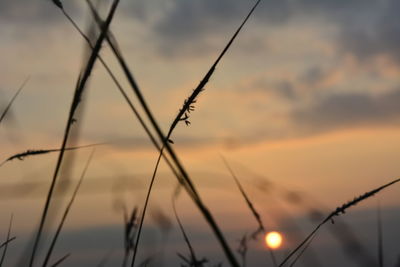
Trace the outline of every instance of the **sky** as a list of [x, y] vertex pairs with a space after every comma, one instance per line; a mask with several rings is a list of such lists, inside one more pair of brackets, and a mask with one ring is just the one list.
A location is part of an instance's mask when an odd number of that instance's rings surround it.
[[[233, 247], [238, 245], [238, 240], [257, 226], [221, 159], [221, 154], [227, 159], [268, 226], [292, 237], [296, 223], [304, 236], [316, 222], [307, 220], [307, 211], [318, 208], [327, 213], [355, 197], [397, 178], [400, 170], [397, 160], [400, 155], [400, 53], [398, 49], [400, 41], [399, 0], [263, 0], [218, 66], [212, 78], [200, 95], [190, 118], [190, 126], [180, 123], [173, 134], [174, 147]], [[59, 10], [48, 0], [1, 0], [0, 5], [0, 111], [4, 108], [23, 81], [29, 79], [0, 129], [0, 160], [28, 149], [43, 149], [60, 147], [76, 80], [84, 61], [86, 48], [81, 38]], [[56, 253], [61, 256], [71, 250], [70, 266], [96, 265], [99, 255], [111, 254], [111, 266], [119, 262], [122, 245], [122, 204], [130, 209], [142, 203], [157, 156], [156, 151], [103, 68], [97, 64], [80, 108], [79, 131], [71, 144], [79, 145], [105, 143], [97, 148]], [[159, 123], [165, 132], [184, 101], [198, 84], [254, 3], [249, 0], [135, 0], [122, 0], [111, 29]], [[0, 205], [3, 212], [0, 221], [0, 237], [5, 235], [10, 213], [14, 214], [14, 229], [18, 238], [9, 262], [15, 261], [38, 221], [58, 153], [21, 160], [14, 160], [0, 167]], [[172, 212], [171, 198], [176, 182], [165, 164], [161, 164], [150, 206], [151, 214], [145, 221], [146, 228], [141, 257], [152, 254], [154, 246], [161, 251], [164, 243], [166, 266], [178, 263], [176, 251], [186, 251]], [[400, 254], [395, 244], [400, 237], [394, 226], [399, 223], [399, 187], [395, 185], [362, 203], [342, 216], [376, 260], [376, 211], [379, 204], [382, 208], [387, 266], [394, 266]], [[216, 261], [225, 260], [210, 230], [186, 195], [182, 194], [178, 201], [180, 213], [199, 251]], [[321, 266], [358, 266], [341, 251], [326, 228], [311, 247], [320, 259]], [[63, 0], [65, 9], [83, 29], [89, 29], [90, 17], [84, 1]], [[71, 170], [63, 175], [75, 183], [90, 153], [90, 148], [67, 154]], [[108, 46], [104, 45], [101, 54], [134, 100], [127, 82]], [[262, 241], [256, 241], [250, 249], [249, 264], [260, 267], [266, 256]], [[168, 217], [171, 224], [165, 234], [157, 223], [161, 213]], [[288, 238], [277, 255], [282, 258], [297, 242]], [[104, 241], [104, 247], [91, 241], [94, 235]], [[295, 194], [303, 199], [290, 202], [286, 196]], [[101, 13], [106, 14], [109, 1], [105, 1]], [[83, 248], [74, 247], [76, 243], [82, 244]]]

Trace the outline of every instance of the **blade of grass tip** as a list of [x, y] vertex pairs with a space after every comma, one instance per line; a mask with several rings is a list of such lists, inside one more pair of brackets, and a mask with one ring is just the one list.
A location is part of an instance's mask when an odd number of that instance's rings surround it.
[[44, 262], [42, 266], [46, 267], [49, 261], [60, 233], [71, 208], [75, 199], [79, 189], [85, 176], [90, 163], [92, 160], [95, 150], [96, 149], [93, 149], [85, 165], [79, 180], [76, 186], [72, 196], [65, 210], [61, 220], [58, 226], [55, 234], [53, 238], [50, 246], [46, 255]]
[[[265, 227], [263, 223], [260, 215], [255, 208], [253, 204], [245, 191], [238, 178], [235, 174], [225, 158], [221, 155], [221, 157], [226, 167], [230, 173], [233, 178], [247, 205], [250, 210], [251, 211], [259, 226], [259, 228], [254, 232], [253, 236], [261, 231], [264, 235], [266, 232]], [[273, 265], [273, 266], [277, 266], [276, 258], [272, 249], [267, 246], [267, 248], [269, 251]]]
[[[148, 106], [133, 76], [120, 51], [109, 38], [106, 39], [123, 70], [131, 86], [147, 116], [157, 133], [161, 142], [162, 142], [171, 158], [180, 172], [185, 183], [184, 187], [195, 203], [212, 229], [224, 252], [229, 261], [232, 266], [239, 266], [239, 265], [234, 255], [228, 245], [222, 233], [210, 212], [201, 200], [188, 174], [172, 148], [166, 140], [166, 139]], [[102, 23], [95, 9], [91, 5], [90, 1], [86, 0], [100, 27]], [[133, 266], [136, 255], [135, 252], [131, 267]], [[182, 177], [177, 176], [178, 180]]]
[[235, 182], [238, 188], [248, 207], [256, 220], [258, 224], [260, 229], [265, 233], [265, 228], [261, 219], [261, 217], [260, 215], [255, 208], [253, 204], [244, 190], [244, 189], [239, 180], [233, 171], [233, 170], [225, 158], [221, 155], [220, 155], [225, 165]]
[[[25, 157], [41, 155], [55, 152], [59, 152], [62, 150], [60, 149], [34, 149], [32, 150], [28, 150], [24, 152], [15, 154], [9, 157], [0, 164], [0, 167], [6, 163], [15, 159], [23, 160], [26, 158]], [[64, 149], [66, 151], [77, 150], [79, 149], [93, 147], [108, 144], [106, 143], [97, 143], [95, 144], [84, 145], [82, 146], [68, 147]]]
[[[8, 243], [10, 242], [6, 242], [2, 255], [0, 262], [0, 267], [2, 266], [5, 259], [6, 254], [8, 246]], [[10, 219], [8, 231], [6, 241], [10, 240], [11, 228], [12, 228], [13, 218], [13, 214], [11, 214], [11, 218]]]
[[10, 109], [13, 103], [19, 94], [25, 86], [29, 80], [30, 79], [29, 77], [25, 79], [25, 80], [14, 95], [8, 104], [5, 109], [2, 113], [0, 117], [0, 125], [1, 123]]
[[184, 104], [175, 118], [170, 127], [167, 137], [166, 142], [169, 138], [172, 132], [180, 121], [185, 121], [187, 125], [191, 123], [187, 120], [189, 117], [189, 113], [195, 108], [192, 106], [196, 101], [197, 97], [204, 89], [204, 88], [213, 74], [218, 64], [230, 47], [235, 39], [254, 11], [259, 4], [261, 0], [258, 0], [254, 5], [243, 21], [229, 41], [220, 54], [209, 70], [189, 97], [184, 102]]
[[383, 243], [383, 238], [382, 223], [381, 210], [380, 203], [378, 200], [377, 211], [377, 237], [378, 245], [377, 243], [378, 253], [378, 257], [379, 267], [383, 267], [384, 266], [384, 262]]
[[44, 208], [41, 218], [40, 224], [36, 236], [31, 257], [29, 266], [32, 267], [33, 266], [37, 248], [44, 225], [49, 207], [52, 196], [55, 186], [58, 174], [64, 154], [64, 150], [67, 142], [74, 115], [79, 103], [81, 100], [81, 96], [88, 80], [97, 58], [97, 54], [100, 52], [103, 42], [108, 31], [109, 26], [115, 13], [119, 0], [114, 0], [107, 18], [106, 22], [103, 24], [101, 33], [97, 40], [94, 48], [92, 53], [89, 58], [85, 69], [82, 76], [78, 81], [77, 87], [75, 91], [69, 114], [61, 148], [61, 149], [56, 166]]
[[[153, 135], [144, 121], [142, 117], [134, 106], [124, 89], [112, 71], [102, 57], [98, 55], [99, 60], [115, 84], [132, 111], [145, 131], [148, 136], [155, 147], [160, 151], [160, 146]], [[72, 18], [66, 11], [62, 5], [61, 6], [57, 5], [62, 11], [65, 16], [84, 39], [93, 50], [93, 46], [90, 40], [84, 32], [80, 28]], [[163, 157], [166, 162], [175, 175], [178, 175], [176, 171], [167, 157], [163, 153]], [[96, 20], [99, 20], [98, 16]]]
[[[184, 105], [180, 110], [178, 114], [173, 121], [168, 132], [167, 136], [163, 142], [163, 146], [161, 148], [160, 154], [157, 160], [156, 165], [154, 169], [153, 176], [149, 187], [148, 194], [152, 189], [152, 187], [158, 168], [160, 162], [160, 158], [165, 147], [165, 142], [172, 142], [170, 139], [173, 131], [178, 123], [181, 121], [185, 121], [187, 125], [191, 123], [188, 120], [188, 113], [194, 110], [193, 104], [194, 104], [199, 93], [204, 90], [204, 88], [219, 62], [225, 54], [251, 15], [258, 5], [261, 0], [258, 0], [246, 17], [242, 23], [231, 38], [217, 59], [204, 77], [188, 99], [184, 101]], [[147, 207], [147, 200], [143, 210], [145, 214]], [[144, 219], [144, 213], [142, 217]]]
[[14, 237], [10, 238], [4, 242], [0, 244], [0, 249], [4, 247], [9, 243], [16, 239], [15, 235]]
[[68, 257], [70, 257], [71, 254], [69, 253], [67, 254], [61, 258], [51, 265], [51, 267], [55, 267], [59, 265], [65, 261]]
[[279, 267], [283, 266], [286, 262], [310, 240], [323, 225], [329, 221], [333, 222], [333, 218], [340, 215], [345, 213], [347, 209], [358, 204], [360, 202], [373, 196], [382, 190], [400, 181], [400, 178], [392, 181], [384, 185], [365, 193], [362, 195], [353, 199], [353, 200], [346, 203], [339, 207], [338, 207], [325, 218], [322, 222], [318, 224], [310, 234], [287, 256], [286, 257], [279, 266]]
[[189, 250], [192, 262], [193, 263], [196, 265], [198, 261], [196, 255], [192, 246], [186, 233], [178, 215], [176, 208], [176, 199], [174, 195], [172, 198], [172, 203], [174, 214], [179, 226], [181, 232], [183, 236], [185, 242]]

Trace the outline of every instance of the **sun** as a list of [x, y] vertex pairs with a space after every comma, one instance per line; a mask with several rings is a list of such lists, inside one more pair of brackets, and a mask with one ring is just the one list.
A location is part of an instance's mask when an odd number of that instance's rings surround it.
[[282, 236], [279, 232], [273, 231], [268, 233], [267, 233], [265, 237], [265, 241], [267, 246], [272, 249], [277, 249], [281, 246], [282, 242]]

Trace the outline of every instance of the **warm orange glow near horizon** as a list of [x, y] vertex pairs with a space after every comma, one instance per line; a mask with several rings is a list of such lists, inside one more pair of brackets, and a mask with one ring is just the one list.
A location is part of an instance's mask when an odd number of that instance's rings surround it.
[[268, 233], [267, 233], [265, 237], [265, 241], [267, 246], [272, 249], [277, 249], [281, 246], [282, 242], [282, 236], [279, 232], [273, 231]]

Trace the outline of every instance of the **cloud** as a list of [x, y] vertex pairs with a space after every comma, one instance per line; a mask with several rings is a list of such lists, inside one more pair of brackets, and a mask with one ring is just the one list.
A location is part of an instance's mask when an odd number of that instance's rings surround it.
[[359, 23], [358, 25], [355, 23], [342, 27], [339, 41], [342, 49], [355, 55], [358, 59], [363, 60], [374, 56], [385, 55], [400, 64], [400, 52], [398, 48], [400, 43], [400, 18], [398, 15], [398, 10], [400, 10], [400, 2], [395, 0], [385, 1], [386, 5], [376, 11], [376, 19], [371, 19], [372, 23], [365, 21], [369, 18], [364, 18], [364, 24]]
[[[377, 55], [385, 55], [393, 57], [395, 61], [400, 62], [400, 53], [397, 48], [400, 41], [400, 19], [396, 12], [400, 7], [400, 3], [396, 0], [377, 1], [373, 0], [340, 0], [336, 1], [324, 0], [300, 0], [296, 1], [284, 0], [263, 0], [249, 22], [254, 24], [246, 28], [246, 32], [250, 32], [249, 37], [254, 39], [249, 43], [256, 47], [260, 46], [266, 49], [265, 36], [261, 29], [282, 28], [282, 34], [286, 34], [282, 26], [290, 25], [295, 26], [301, 19], [306, 18], [313, 21], [311, 27], [321, 28], [328, 25], [319, 23], [323, 21], [337, 27], [336, 45], [340, 53], [351, 53], [359, 59], [371, 58]], [[193, 54], [202, 55], [221, 47], [221, 43], [228, 38], [247, 13], [255, 1], [231, 0], [196, 0], [192, 1], [178, 0], [163, 1], [157, 0], [139, 0], [121, 3], [120, 14], [126, 19], [134, 19], [142, 24], [143, 28], [150, 33], [157, 48], [161, 55], [172, 56]], [[64, 19], [50, 0], [1, 0], [0, 5], [0, 21], [13, 24], [25, 24], [28, 29], [32, 25], [51, 26]], [[79, 14], [83, 9], [83, 5], [77, 1], [65, 1], [66, 8], [70, 13]], [[247, 52], [251, 50], [248, 43], [245, 48]]]
[[[142, 0], [126, 10], [138, 15], [134, 17], [139, 20], [148, 22], [150, 24], [149, 28], [157, 39], [159, 51], [165, 56], [178, 55], [187, 51], [189, 46], [192, 53], [204, 53], [216, 47], [214, 43], [216, 39], [223, 37], [228, 38], [244, 18], [247, 13], [251, 8], [255, 1], [232, 0], [197, 0], [193, 1], [177, 0], [173, 0], [160, 5], [162, 7], [155, 7], [154, 1], [146, 1], [146, 3]], [[285, 22], [290, 15], [291, 10], [287, 1], [275, 0], [263, 1], [259, 6], [254, 15], [255, 19], [265, 21], [271, 24], [279, 24]], [[150, 12], [156, 12], [158, 15], [151, 15]]]
[[[305, 18], [314, 22], [308, 26], [320, 28], [332, 25], [337, 28], [333, 39], [339, 53], [351, 53], [359, 59], [369, 58], [382, 54], [393, 57], [396, 61], [400, 62], [400, 53], [397, 48], [400, 41], [400, 19], [397, 13], [400, 7], [399, 1], [395, 0], [380, 1], [372, 0], [339, 0], [335, 1], [327, 0], [301, 0], [295, 1], [283, 0], [262, 1], [251, 20], [257, 22], [245, 30], [249, 32], [254, 32], [253, 36], [258, 36], [263, 33], [256, 28], [282, 28], [288, 25], [294, 26]], [[140, 21], [148, 23], [147, 26], [157, 41], [156, 44], [161, 54], [165, 56], [175, 56], [189, 53], [202, 55], [219, 47], [223, 37], [228, 37], [240, 22], [251, 7], [254, 1], [233, 0], [197, 0], [193, 1], [177, 0], [171, 0], [155, 6], [155, 1], [146, 1], [142, 0], [128, 5], [127, 11], [133, 17]]]
[[400, 107], [398, 104], [400, 100], [400, 90], [396, 89], [382, 94], [376, 95], [361, 93], [334, 93], [315, 98], [313, 103], [296, 108], [290, 113], [289, 117], [294, 126], [309, 133], [318, 133], [346, 128], [352, 128], [379, 125], [400, 125]]
[[[39, 25], [44, 26], [53, 26], [56, 22], [64, 20], [57, 7], [53, 4], [51, 0], [2, 0], [0, 3], [0, 20], [2, 23], [17, 24], [25, 24], [25, 26], [29, 28], [33, 25], [35, 26]], [[75, 13], [79, 10], [75, 1], [68, 1], [66, 7], [67, 11]]]

